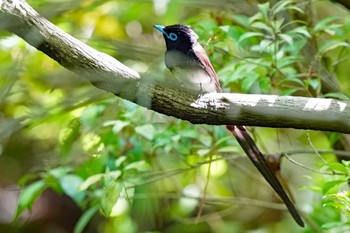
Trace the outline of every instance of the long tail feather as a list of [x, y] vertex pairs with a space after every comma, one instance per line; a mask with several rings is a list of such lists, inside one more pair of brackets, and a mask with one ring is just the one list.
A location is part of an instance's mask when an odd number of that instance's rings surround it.
[[260, 172], [266, 180], [277, 193], [283, 201], [287, 207], [292, 216], [295, 220], [300, 226], [304, 227], [304, 223], [294, 205], [286, 193], [283, 189], [282, 186], [275, 175], [272, 171], [267, 162], [265, 158], [258, 148], [254, 141], [250, 136], [246, 130], [244, 126], [240, 126], [228, 125], [227, 128], [234, 136], [243, 149], [255, 166]]

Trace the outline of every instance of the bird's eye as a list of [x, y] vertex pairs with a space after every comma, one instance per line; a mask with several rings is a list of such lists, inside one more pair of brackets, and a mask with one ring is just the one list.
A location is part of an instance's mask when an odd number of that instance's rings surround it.
[[175, 41], [179, 38], [178, 37], [175, 33], [170, 33], [168, 36], [169, 39], [173, 41]]

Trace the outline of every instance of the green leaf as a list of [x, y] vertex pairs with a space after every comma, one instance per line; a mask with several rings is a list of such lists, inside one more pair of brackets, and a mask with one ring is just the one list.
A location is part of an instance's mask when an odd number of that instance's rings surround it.
[[272, 34], [273, 34], [273, 31], [271, 27], [270, 27], [266, 24], [262, 22], [255, 22], [251, 24], [252, 27], [258, 29], [264, 30], [269, 33]]
[[139, 171], [146, 171], [150, 170], [150, 166], [146, 161], [140, 160], [142, 161], [138, 161], [131, 163], [125, 167], [125, 170], [137, 169], [135, 170]]
[[242, 41], [252, 37], [262, 37], [266, 36], [262, 33], [258, 32], [246, 32], [248, 33], [244, 33], [239, 39], [239, 42], [243, 42]]
[[275, 4], [271, 9], [272, 14], [275, 15], [279, 13], [284, 10], [288, 9], [289, 8], [288, 5], [293, 4], [294, 1], [290, 0], [283, 0], [285, 1], [280, 1]]
[[49, 170], [48, 173], [49, 174], [58, 179], [59, 178], [67, 174], [71, 171], [71, 168], [65, 166], [63, 167], [59, 167]]
[[347, 167], [346, 166], [346, 165], [339, 163], [330, 163], [329, 165], [328, 163], [327, 170], [337, 172], [343, 173], [344, 175], [348, 175], [349, 171]]
[[329, 92], [331, 93], [327, 93], [323, 95], [323, 97], [328, 98], [332, 98], [340, 100], [349, 100], [349, 96], [348, 98], [344, 93], [338, 92]]
[[348, 168], [350, 168], [350, 161], [344, 160], [342, 160], [342, 164], [346, 166]]
[[343, 229], [349, 228], [348, 227], [350, 222], [349, 221], [341, 222], [335, 221], [331, 221], [326, 223], [321, 226], [323, 230], [324, 229], [329, 229], [331, 231], [338, 228], [339, 229], [341, 229], [342, 226], [347, 227]]
[[38, 179], [38, 175], [36, 174], [28, 173], [30, 174], [26, 174], [21, 177], [18, 181], [17, 184], [22, 187], [29, 183], [31, 182], [29, 181], [33, 181]]
[[259, 45], [253, 46], [251, 48], [252, 51], [257, 51], [261, 53], [265, 52], [269, 53], [273, 53], [275, 48], [274, 47], [274, 42], [270, 40], [265, 40], [265, 39], [260, 41]]
[[29, 185], [22, 190], [19, 196], [18, 203], [17, 212], [16, 210], [15, 220], [17, 220], [18, 216], [26, 209], [31, 209], [31, 208], [34, 203], [38, 198], [43, 191], [47, 186], [43, 180], [39, 180]]
[[276, 34], [280, 32], [283, 24], [284, 23], [284, 19], [283, 18], [281, 19], [272, 21], [271, 23], [273, 28], [274, 28], [273, 32], [275, 32], [272, 34]]
[[81, 125], [79, 120], [77, 119], [73, 119], [70, 123], [68, 127], [64, 129], [60, 132], [60, 154], [63, 156], [67, 156], [68, 154], [71, 150], [75, 141], [77, 140], [80, 133], [80, 128]]
[[98, 174], [104, 172], [108, 162], [108, 156], [104, 154], [101, 155], [96, 157], [93, 157], [88, 160], [75, 169], [75, 174], [76, 174], [85, 179], [86, 179], [92, 175]]
[[85, 109], [82, 113], [80, 118], [83, 125], [86, 125], [92, 127], [96, 125], [97, 118], [100, 116], [105, 109], [106, 107], [102, 105], [95, 105]]
[[81, 204], [85, 196], [85, 193], [79, 190], [80, 185], [82, 185], [83, 181], [83, 179], [76, 175], [70, 174], [60, 178], [60, 184], [65, 194], [72, 198], [74, 200], [79, 204]]
[[327, 194], [332, 188], [334, 188], [339, 185], [344, 184], [348, 182], [348, 179], [340, 179], [338, 180], [330, 181], [325, 183], [322, 188], [322, 192], [323, 194]]
[[83, 213], [81, 217], [80, 217], [78, 221], [75, 225], [74, 228], [73, 233], [82, 233], [84, 229], [89, 222], [95, 214], [97, 212], [98, 208], [99, 207], [96, 206], [92, 207]]
[[122, 156], [118, 157], [115, 161], [115, 165], [116, 167], [120, 167], [123, 162], [126, 161], [127, 157], [125, 156]]
[[322, 55], [327, 52], [335, 49], [341, 47], [349, 47], [349, 44], [347, 42], [335, 40], [328, 40], [320, 46], [319, 53]]
[[216, 30], [218, 26], [217, 22], [213, 19], [207, 19], [205, 20], [204, 20], [197, 22], [196, 27], [200, 27], [207, 32], [210, 32]]
[[238, 24], [243, 27], [248, 28], [249, 26], [249, 18], [247, 16], [234, 14], [232, 17], [233, 20]]
[[220, 134], [220, 140], [219, 138], [216, 142], [215, 140], [214, 146], [220, 148], [221, 148], [222, 145], [220, 144], [224, 144], [231, 141], [232, 140], [232, 136], [231, 135], [227, 136], [221, 136]]
[[[288, 70], [293, 71], [292, 73], [295, 74], [297, 73], [293, 67], [291, 66], [295, 63], [300, 62], [301, 59], [299, 57], [295, 56], [289, 56], [287, 57], [285, 56], [278, 60], [277, 66], [279, 69], [286, 68], [284, 67], [288, 68]], [[289, 76], [291, 74], [291, 72], [289, 72]]]
[[345, 191], [341, 191], [333, 194], [329, 194], [325, 196], [322, 200], [323, 205], [325, 206], [329, 206], [340, 210], [342, 209], [346, 211], [347, 212], [349, 212], [350, 200], [350, 192]]
[[254, 83], [258, 80], [259, 76], [258, 74], [251, 72], [253, 73], [251, 73], [243, 80], [241, 85], [242, 89], [244, 92], [248, 92]]
[[291, 35], [294, 34], [299, 34], [303, 35], [308, 38], [311, 38], [311, 36], [306, 27], [304, 26], [299, 27], [295, 28], [288, 32], [286, 33]]
[[286, 34], [279, 34], [278, 36], [284, 41], [291, 45], [292, 43], [293, 45], [293, 38], [290, 36]]
[[310, 79], [305, 82], [315, 90], [319, 87], [320, 83], [318, 79]]
[[121, 188], [120, 184], [116, 182], [113, 182], [109, 184], [104, 191], [103, 197], [101, 199], [100, 206], [101, 204], [101, 209], [103, 213], [106, 217], [109, 217], [115, 204], [116, 204], [120, 194]]
[[130, 122], [128, 122], [120, 120], [111, 120], [113, 121], [108, 121], [104, 122], [103, 126], [108, 126], [112, 125], [113, 127], [112, 131], [116, 134], [118, 134], [122, 129], [130, 124]]
[[208, 154], [211, 150], [209, 149], [199, 149], [201, 150], [197, 150], [197, 154], [200, 156], [203, 156]]
[[270, 8], [270, 3], [268, 2], [262, 4], [258, 4], [258, 7], [259, 11], [261, 14], [263, 18], [263, 19], [268, 20], [268, 16]]
[[291, 76], [290, 76], [286, 78], [281, 80], [278, 84], [278, 86], [279, 86], [285, 83], [289, 83], [289, 82], [298, 84], [303, 87], [305, 87], [305, 86], [304, 82], [297, 77]]
[[146, 125], [135, 127], [135, 132], [149, 140], [153, 140], [155, 132], [154, 126], [151, 124], [146, 124]]
[[300, 8], [296, 6], [292, 6], [294, 5], [288, 7], [289, 10], [293, 10], [299, 12], [300, 14], [304, 14], [304, 11]]
[[[247, 32], [240, 27], [238, 26], [228, 26], [228, 28], [225, 28], [225, 31], [228, 36], [233, 39], [233, 41], [238, 41], [240, 37], [241, 36], [245, 33]], [[226, 46], [234, 45], [232, 43], [232, 41], [231, 39], [229, 44], [227, 41], [223, 41]], [[219, 28], [223, 27], [227, 27], [225, 26], [222, 26]]]
[[253, 22], [265, 20], [263, 17], [264, 17], [262, 13], [260, 12], [259, 12], [254, 15], [250, 17], [249, 16], [249, 21], [248, 21], [249, 23], [249, 27]]
[[115, 181], [116, 180], [121, 176], [122, 172], [119, 170], [116, 170], [112, 171], [106, 172], [105, 176], [107, 181], [107, 179]]
[[93, 175], [89, 177], [82, 183], [80, 185], [78, 189], [79, 191], [83, 191], [85, 190], [92, 185], [98, 182], [103, 178], [105, 174], [101, 174], [103, 173], [99, 174]]
[[321, 31], [323, 31], [327, 29], [328, 27], [329, 29], [329, 24], [334, 21], [339, 19], [339, 17], [337, 16], [329, 16], [331, 17], [327, 17], [318, 21], [314, 27], [313, 30], [314, 33]]
[[290, 88], [292, 89], [288, 89], [281, 91], [279, 95], [282, 96], [289, 96], [296, 92], [297, 91], [299, 90], [296, 88]]
[[56, 192], [58, 193], [62, 193], [63, 192], [62, 187], [59, 180], [60, 180], [60, 178], [66, 175], [71, 169], [67, 167], [60, 167], [49, 170], [48, 172], [44, 173], [43, 178], [46, 184]]

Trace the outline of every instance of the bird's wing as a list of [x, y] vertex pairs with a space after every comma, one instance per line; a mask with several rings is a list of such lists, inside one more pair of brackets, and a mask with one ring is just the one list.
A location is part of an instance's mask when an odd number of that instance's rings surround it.
[[217, 75], [203, 47], [197, 42], [197, 43], [193, 48], [194, 53], [197, 57], [198, 61], [202, 64], [203, 67], [211, 78], [214, 83], [217, 90], [217, 92], [221, 92], [221, 88], [219, 80]]

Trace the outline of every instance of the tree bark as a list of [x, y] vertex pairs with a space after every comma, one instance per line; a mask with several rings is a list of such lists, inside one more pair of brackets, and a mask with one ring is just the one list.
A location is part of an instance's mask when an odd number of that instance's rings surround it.
[[220, 93], [211, 93], [199, 96], [195, 93], [191, 93], [172, 82], [170, 77], [161, 81], [147, 77], [142, 77], [135, 71], [129, 68], [110, 56], [92, 48], [64, 32], [41, 16], [23, 0], [0, 0], [0, 27], [17, 35], [36, 48], [58, 62], [64, 67], [76, 73], [81, 77], [90, 81], [94, 86], [150, 109], [171, 116], [192, 122], [196, 124], [227, 125], [241, 125], [280, 128], [288, 128], [309, 129], [350, 133], [350, 101], [340, 101], [332, 99], [296, 97], [265, 95], [251, 95]]

